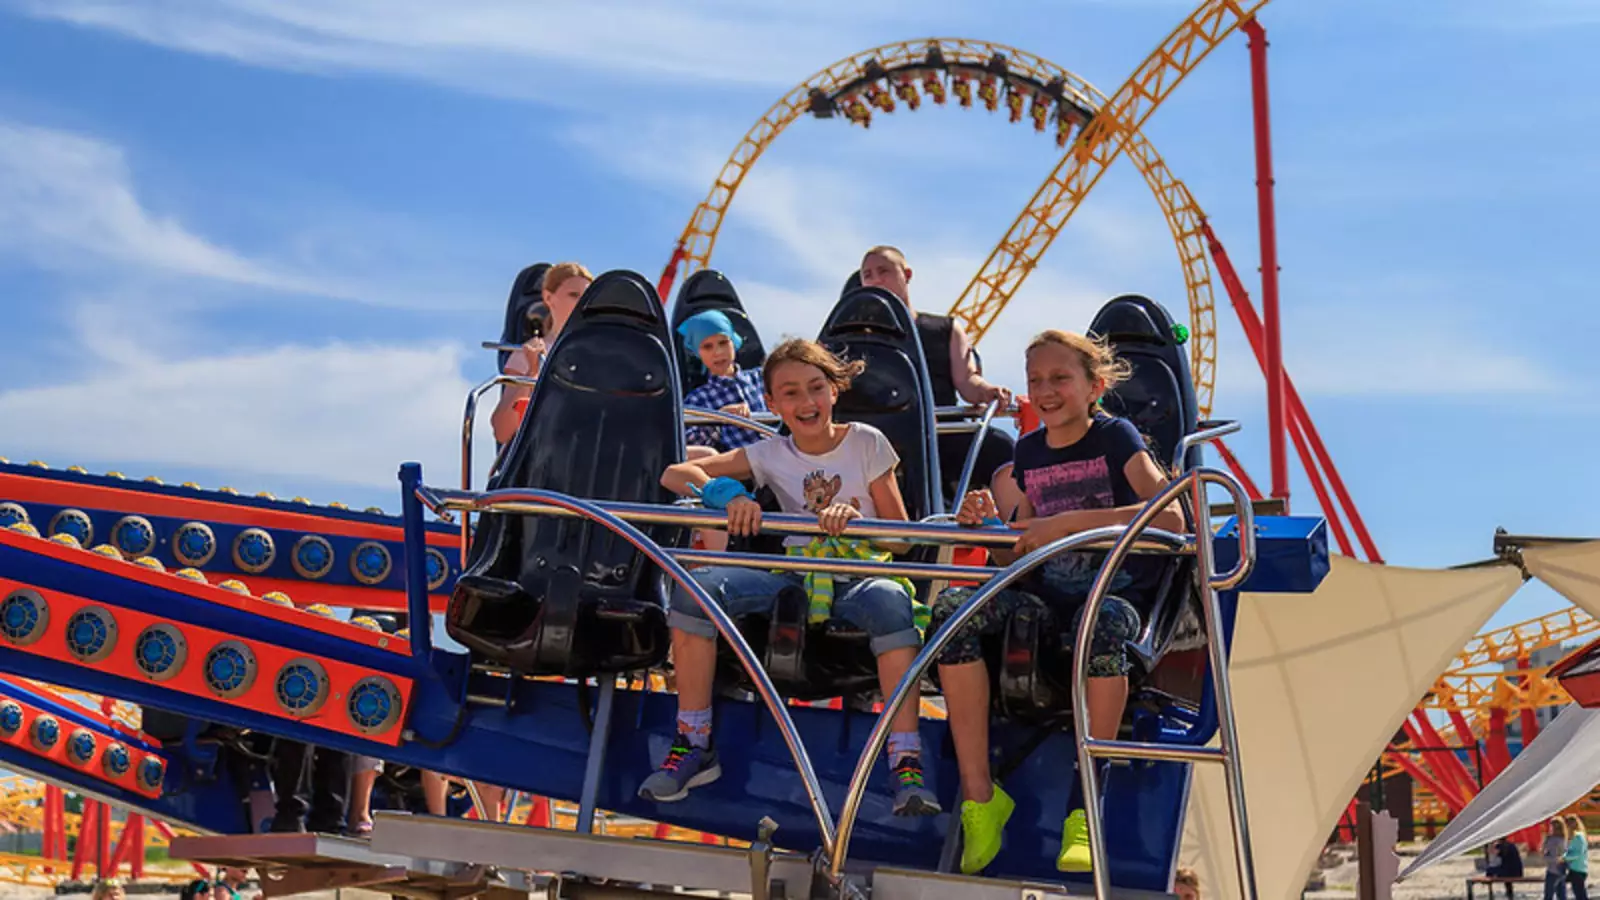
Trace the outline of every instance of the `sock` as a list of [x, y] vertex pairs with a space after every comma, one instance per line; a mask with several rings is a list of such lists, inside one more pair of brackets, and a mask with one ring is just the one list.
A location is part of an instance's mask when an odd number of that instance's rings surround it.
[[[1085, 805], [1081, 778], [1075, 770], [1073, 777], [1067, 810], [1069, 815], [1075, 811], [1085, 809]], [[1101, 797], [1103, 802], [1106, 791], [1109, 772], [1109, 761], [1104, 759], [1095, 760], [1097, 782]]]
[[897, 766], [903, 758], [920, 756], [920, 734], [914, 731], [905, 733], [897, 732], [892, 732], [888, 739], [888, 750], [891, 768]]
[[692, 746], [705, 749], [710, 747], [712, 710], [707, 708], [702, 710], [680, 710], [677, 719], [679, 733], [685, 735]]

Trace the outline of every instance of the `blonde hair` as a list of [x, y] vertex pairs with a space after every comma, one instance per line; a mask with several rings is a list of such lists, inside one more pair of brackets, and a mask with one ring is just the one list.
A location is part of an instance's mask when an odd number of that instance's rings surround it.
[[592, 282], [594, 277], [588, 269], [578, 262], [567, 261], [553, 265], [545, 273], [542, 284], [542, 290], [547, 292], [554, 293], [568, 280], [575, 277], [580, 277]]
[[1563, 840], [1568, 839], [1569, 835], [1566, 823], [1559, 815], [1550, 820], [1550, 824], [1553, 828], [1554, 832], [1558, 833]]
[[871, 248], [863, 254], [862, 260], [863, 264], [867, 258], [874, 255], [879, 255], [883, 256], [903, 269], [909, 267], [905, 256], [901, 250], [893, 246], [887, 245], [878, 245]]
[[103, 900], [114, 891], [122, 888], [123, 884], [121, 880], [117, 878], [109, 878], [98, 880], [94, 886], [92, 892], [92, 900]]
[[1568, 834], [1571, 836], [1582, 835], [1587, 838], [1586, 828], [1582, 819], [1576, 814], [1566, 816], [1566, 821], [1568, 828]]
[[[1026, 348], [1025, 356], [1046, 345], [1060, 346], [1072, 351], [1078, 356], [1090, 381], [1099, 381], [1103, 393], [1108, 392], [1129, 379], [1133, 372], [1131, 364], [1118, 357], [1103, 338], [1093, 338], [1080, 334], [1051, 328], [1035, 336]], [[1090, 408], [1091, 413], [1100, 406], [1097, 400]]]
[[802, 363], [819, 369], [830, 383], [841, 393], [849, 389], [853, 380], [865, 370], [865, 363], [859, 360], [848, 362], [842, 360], [816, 341], [807, 339], [790, 339], [781, 343], [768, 354], [764, 362], [762, 372], [764, 389], [770, 395], [772, 391], [772, 380], [777, 367], [786, 363]]

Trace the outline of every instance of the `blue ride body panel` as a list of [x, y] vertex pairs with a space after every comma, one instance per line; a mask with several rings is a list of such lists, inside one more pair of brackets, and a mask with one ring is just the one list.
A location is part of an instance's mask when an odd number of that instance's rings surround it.
[[[573, 684], [500, 678], [470, 671], [466, 655], [437, 650], [424, 662], [186, 595], [187, 582], [174, 578], [168, 590], [0, 544], [0, 575], [84, 597], [111, 610], [134, 609], [177, 623], [189, 623], [417, 679], [407, 726], [415, 739], [395, 747], [76, 664], [28, 654], [0, 643], [0, 670], [207, 720], [487, 781], [564, 800], [578, 800], [589, 742], [580, 690]], [[716, 730], [725, 776], [676, 804], [655, 804], [636, 797], [637, 786], [660, 759], [677, 710], [673, 695], [618, 691], [598, 805], [602, 808], [749, 841], [763, 815], [781, 824], [774, 841], [783, 848], [805, 851], [818, 846], [815, 821], [780, 736], [763, 708], [749, 702], [722, 700], [717, 707]], [[1105, 809], [1112, 878], [1120, 886], [1163, 890], [1176, 850], [1189, 767], [1174, 763], [1136, 763], [1112, 768]], [[1007, 790], [1018, 802], [1005, 848], [988, 873], [1016, 877], [1061, 878], [1052, 867], [1076, 759], [1070, 733], [1050, 735], [1007, 779]], [[885, 764], [879, 760], [851, 849], [853, 858], [924, 868], [933, 868], [952, 815], [906, 820], [889, 815], [891, 797]], [[1257, 550], [1262, 561], [1247, 584], [1255, 592], [1314, 591], [1321, 569], [1304, 561], [1326, 556], [1326, 529], [1311, 521], [1278, 522], [1262, 517]], [[864, 713], [790, 707], [835, 812], [873, 720]], [[232, 795], [225, 778], [209, 785], [182, 781], [188, 765], [181, 745], [169, 747], [168, 785], [184, 790], [162, 800], [157, 813], [213, 831], [249, 830], [243, 815], [219, 813]], [[949, 811], [956, 809], [957, 774], [944, 722], [922, 722], [929, 785]], [[1188, 729], [1175, 720], [1145, 723], [1173, 740], [1183, 729], [1192, 743], [1208, 740], [1216, 725], [1208, 689], [1198, 722]], [[1033, 729], [996, 721], [992, 741], [1001, 752], [1030, 738]], [[461, 707], [466, 693], [493, 694], [496, 686], [509, 702], [508, 707]], [[98, 789], [62, 766], [37, 773], [63, 784]], [[1220, 594], [1228, 636], [1238, 597]], [[1232, 540], [1217, 540], [1219, 567], [1226, 567]], [[132, 805], [150, 809], [151, 802], [139, 797]]]

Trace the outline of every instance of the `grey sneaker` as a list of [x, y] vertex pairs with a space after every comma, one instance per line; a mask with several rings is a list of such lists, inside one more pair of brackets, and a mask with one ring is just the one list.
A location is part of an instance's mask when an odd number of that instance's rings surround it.
[[656, 802], [675, 802], [686, 797], [689, 789], [716, 781], [721, 775], [720, 765], [714, 749], [693, 747], [684, 735], [679, 734], [674, 739], [660, 768], [643, 782], [639, 790], [639, 797]]
[[904, 756], [893, 769], [892, 778], [896, 790], [893, 805], [893, 814], [897, 816], [931, 816], [939, 814], [942, 810], [934, 794], [924, 786], [923, 769], [918, 756]]

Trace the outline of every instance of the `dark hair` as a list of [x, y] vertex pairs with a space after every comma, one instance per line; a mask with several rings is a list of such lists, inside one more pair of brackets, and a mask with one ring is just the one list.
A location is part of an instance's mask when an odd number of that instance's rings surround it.
[[853, 378], [865, 371], [865, 363], [859, 360], [846, 362], [833, 354], [817, 341], [806, 339], [790, 339], [781, 343], [769, 353], [763, 365], [763, 383], [766, 393], [772, 394], [772, 376], [780, 364], [795, 362], [810, 365], [820, 370], [831, 384], [842, 393], [850, 388]]

